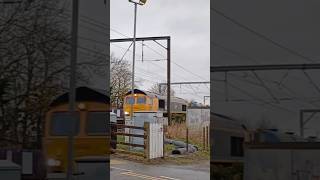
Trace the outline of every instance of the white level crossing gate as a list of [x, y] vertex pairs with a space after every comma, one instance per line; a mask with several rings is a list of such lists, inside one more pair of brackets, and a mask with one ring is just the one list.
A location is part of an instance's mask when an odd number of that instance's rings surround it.
[[[143, 129], [133, 128], [125, 128], [125, 133], [132, 135], [125, 140], [126, 144], [130, 144], [134, 146], [131, 150], [140, 152], [143, 151], [145, 157], [149, 159], [153, 159], [157, 158], [164, 157], [164, 121], [163, 117], [159, 117], [156, 112], [137, 112], [132, 120], [126, 119], [126, 126], [139, 127], [143, 127]], [[144, 138], [138, 137], [144, 135]], [[143, 145], [143, 147], [140, 146]]]
[[158, 157], [163, 157], [164, 152], [163, 151], [163, 124], [159, 123], [150, 123], [149, 126], [149, 159], [160, 158]]

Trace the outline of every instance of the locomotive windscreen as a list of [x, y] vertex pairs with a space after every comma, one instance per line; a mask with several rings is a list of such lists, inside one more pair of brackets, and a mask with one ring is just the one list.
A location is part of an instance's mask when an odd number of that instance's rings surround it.
[[159, 99], [159, 109], [165, 109], [165, 100]]

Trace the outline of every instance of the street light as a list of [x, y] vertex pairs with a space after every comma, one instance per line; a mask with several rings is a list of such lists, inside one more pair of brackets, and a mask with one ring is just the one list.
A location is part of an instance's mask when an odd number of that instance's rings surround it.
[[131, 122], [133, 119], [133, 108], [135, 99], [134, 98], [134, 80], [135, 64], [135, 58], [136, 42], [136, 23], [137, 9], [137, 5], [143, 5], [145, 4], [147, 0], [129, 0], [129, 2], [134, 3], [134, 26], [133, 43], [133, 55], [132, 72], [132, 86], [131, 93], [133, 100], [132, 104], [131, 105]]
[[130, 0], [128, 1], [136, 4], [143, 5], [145, 4], [147, 0]]

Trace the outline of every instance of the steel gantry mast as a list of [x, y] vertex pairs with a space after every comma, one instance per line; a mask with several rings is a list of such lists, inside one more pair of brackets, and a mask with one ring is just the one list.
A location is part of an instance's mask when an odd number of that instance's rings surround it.
[[[168, 122], [172, 121], [171, 120], [171, 98], [170, 88], [171, 88], [170, 84], [172, 84], [171, 81], [171, 40], [170, 36], [159, 36], [157, 37], [140, 37], [135, 38], [135, 41], [143, 41], [141, 42], [148, 41], [153, 41], [163, 48], [167, 50], [167, 90], [168, 90], [167, 95], [167, 106]], [[120, 39], [112, 39], [111, 38], [110, 43], [127, 42], [132, 42], [133, 40], [133, 38], [124, 38]], [[166, 40], [167, 44], [167, 46], [166, 47], [159, 43], [158, 40]]]

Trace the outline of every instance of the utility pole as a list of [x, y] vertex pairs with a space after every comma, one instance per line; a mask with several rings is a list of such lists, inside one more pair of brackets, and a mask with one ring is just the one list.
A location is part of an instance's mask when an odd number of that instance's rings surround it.
[[134, 107], [133, 109], [135, 99], [134, 96], [134, 82], [135, 66], [135, 59], [136, 43], [136, 23], [137, 9], [137, 5], [144, 5], [146, 2], [146, 0], [138, 0], [140, 1], [134, 0], [130, 0], [128, 1], [134, 4], [134, 27], [133, 40], [132, 38], [133, 44], [133, 54], [132, 71], [132, 86], [131, 93], [133, 101], [131, 105], [131, 122], [133, 119], [134, 111]]
[[168, 123], [170, 126], [171, 122], [171, 91], [170, 87], [171, 88], [170, 84], [171, 80], [171, 60], [170, 62], [171, 56], [170, 58], [171, 54], [170, 49], [171, 43], [170, 36], [167, 40], [167, 111]]
[[76, 115], [75, 117], [76, 109], [76, 74], [77, 56], [78, 32], [78, 28], [79, 0], [73, 0], [72, 7], [72, 22], [71, 43], [71, 50], [70, 71], [70, 77], [69, 104], [69, 108], [71, 129], [69, 133], [68, 140], [68, 159], [67, 174], [67, 178], [68, 180], [72, 180], [73, 172], [74, 149], [74, 135], [76, 131]]
[[133, 44], [133, 54], [132, 71], [132, 88], [131, 93], [133, 101], [131, 105], [131, 121], [133, 120], [134, 112], [134, 108], [133, 108], [135, 100], [134, 95], [134, 81], [135, 77], [134, 79], [135, 71], [135, 58], [136, 42], [136, 24], [137, 8], [137, 3], [134, 3], [134, 27]]

